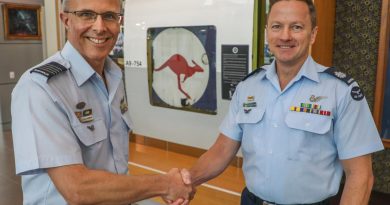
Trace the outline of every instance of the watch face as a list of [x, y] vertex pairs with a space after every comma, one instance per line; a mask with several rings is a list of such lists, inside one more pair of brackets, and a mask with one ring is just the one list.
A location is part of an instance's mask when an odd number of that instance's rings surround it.
[[212, 26], [198, 26], [196, 27], [181, 27], [159, 28], [151, 28], [148, 30], [149, 48], [151, 60], [148, 64], [149, 78], [151, 94], [151, 103], [154, 105], [199, 112], [216, 113], [215, 50], [215, 28]]

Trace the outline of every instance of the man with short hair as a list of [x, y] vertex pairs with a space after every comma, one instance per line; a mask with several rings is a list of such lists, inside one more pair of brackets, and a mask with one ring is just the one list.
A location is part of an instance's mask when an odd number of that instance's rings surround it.
[[67, 31], [67, 42], [63, 49], [40, 64], [24, 73], [12, 93], [12, 127], [17, 175], [22, 175], [22, 181], [24, 204], [60, 205], [65, 204], [127, 204], [155, 196], [161, 196], [168, 200], [177, 200], [176, 203], [187, 203], [192, 188], [184, 184], [178, 169], [173, 169], [164, 175], [127, 176], [128, 164], [128, 133], [132, 126], [127, 106], [121, 70], [107, 56], [114, 46], [118, 36], [122, 17], [121, 10], [121, 0], [65, 0], [64, 9], [59, 15]]
[[334, 69], [325, 67], [316, 63], [309, 54], [309, 48], [314, 43], [317, 32], [315, 8], [311, 0], [271, 0], [266, 30], [270, 50], [275, 56], [274, 62], [251, 73], [237, 86], [226, 117], [220, 127], [220, 135], [215, 143], [196, 163], [189, 171], [183, 169], [181, 173], [186, 183], [195, 186], [207, 181], [218, 175], [226, 168], [241, 146], [243, 157], [243, 170], [247, 187], [242, 192], [241, 205], [278, 204], [296, 204], [329, 205], [329, 198], [337, 194], [344, 170], [346, 179], [340, 205], [363, 205], [368, 203], [373, 183], [373, 177], [370, 153], [382, 150], [383, 146], [365, 98], [357, 83], [345, 74]]

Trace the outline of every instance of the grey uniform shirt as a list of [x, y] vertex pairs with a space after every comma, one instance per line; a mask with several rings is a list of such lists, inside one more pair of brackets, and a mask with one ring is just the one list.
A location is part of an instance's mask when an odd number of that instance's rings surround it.
[[[13, 91], [11, 109], [13, 122], [12, 127], [16, 168], [16, 173], [22, 176], [22, 181], [24, 204], [67, 204], [56, 189], [45, 169], [48, 168], [74, 164], [83, 164], [90, 169], [97, 169], [120, 174], [126, 174], [128, 167], [128, 133], [131, 128], [131, 122], [127, 106], [121, 70], [114, 62], [106, 58], [104, 70], [107, 81], [107, 88], [103, 80], [68, 41], [62, 50], [38, 65], [39, 69], [33, 68], [24, 73]], [[51, 66], [58, 63], [63, 70]]]

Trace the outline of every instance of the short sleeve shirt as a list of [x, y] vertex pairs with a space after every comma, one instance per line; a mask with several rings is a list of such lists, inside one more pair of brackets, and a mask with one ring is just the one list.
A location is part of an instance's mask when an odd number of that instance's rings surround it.
[[294, 79], [288, 84], [284, 90], [280, 89], [279, 82], [274, 63], [267, 66], [238, 85], [232, 100], [229, 111], [220, 127], [220, 131], [231, 139], [240, 141], [244, 160], [243, 169], [248, 189], [253, 193], [268, 201], [283, 204], [298, 204], [315, 203], [337, 194], [343, 171], [340, 160], [348, 159], [382, 150], [383, 146], [364, 95], [355, 81], [341, 72], [328, 73], [327, 68], [314, 62], [312, 58], [308, 57], [301, 69]]
[[44, 169], [48, 168], [74, 164], [83, 164], [90, 169], [97, 169], [119, 174], [126, 174], [128, 165], [128, 134], [132, 125], [127, 106], [127, 102], [122, 77], [122, 72], [118, 66], [107, 57], [104, 70], [107, 81], [107, 88], [102, 79], [68, 41], [63, 50], [41, 63], [38, 67], [54, 62], [62, 66], [65, 70], [49, 78], [31, 69], [23, 74], [12, 93], [11, 111], [12, 115], [12, 127], [16, 169], [17, 174], [22, 175], [22, 182], [24, 197], [24, 204], [66, 204], [48, 176]]

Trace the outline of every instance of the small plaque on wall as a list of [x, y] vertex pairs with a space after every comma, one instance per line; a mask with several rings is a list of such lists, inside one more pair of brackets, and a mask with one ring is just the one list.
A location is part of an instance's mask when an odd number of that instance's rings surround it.
[[249, 59], [248, 55], [249, 55], [249, 45], [222, 45], [221, 53], [222, 57], [221, 67], [222, 69], [222, 99], [232, 100], [231, 99], [237, 85], [248, 73]]

